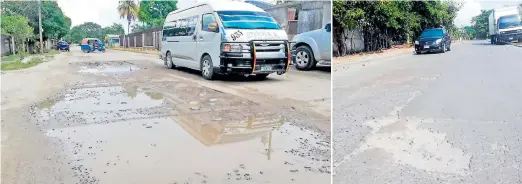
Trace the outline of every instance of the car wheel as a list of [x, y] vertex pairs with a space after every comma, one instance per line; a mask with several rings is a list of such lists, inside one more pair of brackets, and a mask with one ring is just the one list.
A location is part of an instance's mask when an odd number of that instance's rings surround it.
[[442, 49], [441, 53], [445, 53], [447, 48], [446, 45], [446, 43], [443, 43]]
[[447, 51], [451, 51], [451, 42], [447, 48]]
[[201, 71], [203, 78], [208, 80], [212, 80], [214, 76], [213, 69], [213, 64], [210, 56], [209, 55], [205, 55], [201, 60]]
[[415, 51], [416, 54], [419, 55], [423, 53], [419, 51]]
[[301, 46], [300, 46], [296, 49], [295, 64], [297, 69], [300, 70], [307, 71], [311, 69], [315, 64], [315, 61], [312, 50], [307, 46], [303, 45]]
[[175, 67], [175, 66], [172, 61], [172, 58], [170, 53], [169, 51], [166, 55], [166, 65], [168, 69], [174, 69]]

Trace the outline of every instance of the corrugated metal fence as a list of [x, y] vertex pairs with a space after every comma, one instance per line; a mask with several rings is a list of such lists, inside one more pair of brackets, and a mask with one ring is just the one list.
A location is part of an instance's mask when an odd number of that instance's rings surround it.
[[153, 48], [159, 50], [160, 50], [161, 41], [162, 35], [162, 27], [157, 27], [155, 28], [154, 28], [142, 31], [120, 36], [120, 45], [121, 47], [130, 48]]

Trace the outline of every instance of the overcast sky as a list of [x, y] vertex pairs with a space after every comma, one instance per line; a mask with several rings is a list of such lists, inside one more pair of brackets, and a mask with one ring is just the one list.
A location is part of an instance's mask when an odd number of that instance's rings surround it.
[[[123, 25], [126, 32], [127, 30], [127, 22], [120, 18], [117, 10], [118, 0], [57, 0], [59, 5], [67, 16], [71, 18], [73, 26], [81, 24], [85, 22], [94, 22], [103, 26], [108, 26], [115, 22]], [[480, 14], [480, 9], [489, 9], [501, 7], [508, 5], [522, 4], [522, 0], [461, 0], [466, 2], [463, 7], [459, 12], [456, 21], [455, 19], [455, 24], [460, 27], [465, 25], [469, 25], [472, 17]], [[194, 4], [206, 1], [224, 1], [222, 0], [178, 0], [178, 8], [185, 8]], [[269, 2], [273, 2], [276, 0], [263, 0]]]

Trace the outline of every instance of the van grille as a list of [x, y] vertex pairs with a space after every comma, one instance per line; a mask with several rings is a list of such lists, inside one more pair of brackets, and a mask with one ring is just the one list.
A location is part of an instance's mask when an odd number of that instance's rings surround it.
[[284, 52], [285, 46], [284, 41], [272, 41], [268, 42], [268, 41], [266, 42], [254, 42], [253, 44], [255, 45], [256, 51], [257, 52]]

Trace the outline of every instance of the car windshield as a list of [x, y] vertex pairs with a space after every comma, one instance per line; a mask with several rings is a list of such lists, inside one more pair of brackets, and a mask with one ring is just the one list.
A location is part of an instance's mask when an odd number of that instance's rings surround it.
[[422, 33], [420, 37], [422, 38], [427, 37], [439, 37], [443, 36], [443, 30], [441, 29], [433, 29], [429, 30], [426, 30]]
[[247, 29], [281, 29], [279, 25], [268, 13], [264, 12], [240, 11], [218, 11], [217, 13], [221, 19], [223, 24], [224, 28]]
[[516, 15], [512, 15], [508, 16], [504, 16], [499, 18], [499, 29], [506, 29], [518, 26], [521, 26], [522, 24], [520, 17]]

